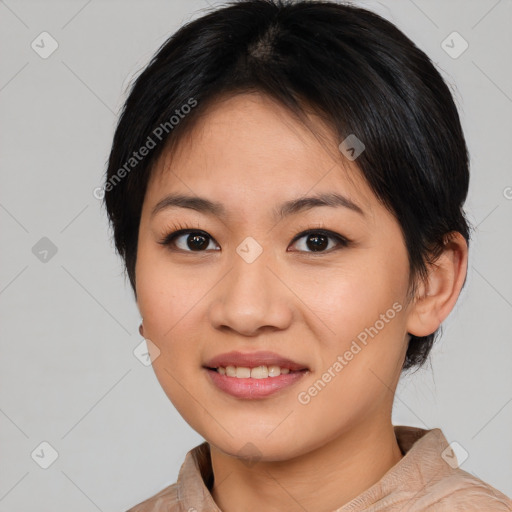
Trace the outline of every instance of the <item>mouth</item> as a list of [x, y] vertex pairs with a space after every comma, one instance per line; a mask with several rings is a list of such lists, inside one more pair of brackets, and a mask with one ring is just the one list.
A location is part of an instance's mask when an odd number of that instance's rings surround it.
[[248, 379], [246, 378], [259, 379], [274, 378], [292, 373], [308, 372], [307, 368], [296, 370], [291, 370], [286, 367], [281, 367], [277, 365], [261, 365], [253, 367], [228, 365], [229, 366], [210, 367], [206, 367], [207, 370], [215, 371], [219, 374], [229, 377], [240, 379]]
[[295, 383], [310, 371], [307, 366], [271, 352], [262, 352], [250, 353], [232, 352], [228, 354], [222, 354], [208, 361], [203, 367], [207, 372], [212, 383], [220, 390], [237, 398], [246, 399], [259, 399], [267, 397]]
[[[207, 361], [204, 365], [205, 369], [220, 370], [219, 373], [225, 371], [228, 376], [238, 376], [239, 373], [241, 378], [245, 378], [249, 377], [247, 370], [251, 372], [255, 369], [255, 374], [253, 378], [264, 378], [272, 376], [278, 372], [283, 373], [308, 370], [307, 366], [275, 353], [267, 351], [251, 352], [243, 352], [235, 351], [218, 355]], [[237, 369], [235, 374], [233, 368]]]

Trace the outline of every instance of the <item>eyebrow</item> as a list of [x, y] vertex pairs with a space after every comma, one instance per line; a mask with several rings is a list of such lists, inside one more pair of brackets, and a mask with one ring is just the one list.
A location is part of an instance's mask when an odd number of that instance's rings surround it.
[[[290, 200], [283, 203], [272, 211], [275, 219], [281, 219], [287, 216], [312, 209], [312, 208], [325, 206], [332, 207], [343, 207], [354, 211], [365, 217], [364, 211], [355, 203], [343, 195], [336, 193], [322, 193], [317, 195]], [[211, 201], [208, 199], [197, 196], [190, 196], [182, 194], [170, 194], [165, 197], [156, 204], [151, 213], [151, 218], [164, 209], [175, 207], [191, 209], [204, 214], [208, 214], [220, 217], [227, 217], [227, 212], [222, 203]]]

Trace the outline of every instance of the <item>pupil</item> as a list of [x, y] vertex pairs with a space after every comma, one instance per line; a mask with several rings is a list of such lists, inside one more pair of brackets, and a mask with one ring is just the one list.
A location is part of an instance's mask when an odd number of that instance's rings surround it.
[[205, 248], [208, 246], [208, 242], [205, 236], [200, 234], [190, 234], [188, 238], [187, 239], [187, 243], [188, 247], [192, 250], [202, 250], [200, 249]]
[[[328, 238], [324, 235], [317, 235], [313, 234], [308, 236], [307, 243], [309, 249], [313, 251], [318, 251], [326, 248], [328, 244]], [[310, 245], [310, 242], [312, 242], [312, 245]]]

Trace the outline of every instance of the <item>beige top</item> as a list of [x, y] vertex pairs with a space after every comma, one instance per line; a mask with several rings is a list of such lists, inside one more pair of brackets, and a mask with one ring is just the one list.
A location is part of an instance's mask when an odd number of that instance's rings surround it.
[[[482, 511], [489, 512], [512, 512], [512, 500], [496, 489], [458, 467], [456, 458], [441, 430], [437, 428], [429, 430], [406, 426], [394, 426], [396, 438], [404, 457], [386, 472], [380, 480], [355, 498], [333, 512], [460, 512]], [[157, 494], [132, 508], [126, 512], [220, 512], [210, 493], [213, 476], [208, 442], [204, 442], [188, 452], [179, 472], [177, 482], [165, 488]]]

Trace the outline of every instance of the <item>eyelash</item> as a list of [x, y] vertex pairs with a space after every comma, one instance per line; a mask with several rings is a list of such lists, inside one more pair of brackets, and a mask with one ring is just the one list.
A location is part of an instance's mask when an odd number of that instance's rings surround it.
[[[295, 236], [291, 243], [293, 244], [302, 238], [310, 234], [320, 234], [332, 239], [334, 239], [338, 242], [338, 246], [324, 251], [320, 251], [316, 252], [312, 251], [296, 251], [299, 252], [304, 252], [314, 256], [324, 254], [329, 254], [334, 251], [351, 245], [352, 241], [345, 237], [329, 230], [324, 229], [323, 223], [317, 228], [299, 227], [300, 233]], [[215, 241], [214, 238], [198, 227], [196, 228], [192, 226], [179, 223], [169, 226], [167, 233], [158, 243], [164, 246], [171, 247], [173, 244], [175, 239], [182, 235], [194, 233], [199, 233], [211, 240]], [[206, 252], [204, 251], [188, 251], [172, 247], [170, 250], [184, 252], [195, 253]]]

